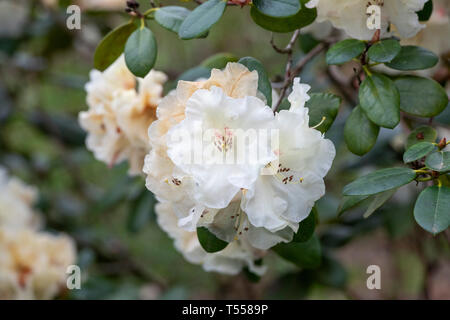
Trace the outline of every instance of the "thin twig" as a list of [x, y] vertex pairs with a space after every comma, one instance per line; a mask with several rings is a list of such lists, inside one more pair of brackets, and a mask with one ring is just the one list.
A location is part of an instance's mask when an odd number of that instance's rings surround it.
[[339, 69], [335, 66], [329, 66], [326, 71], [327, 74], [334, 86], [340, 91], [343, 96], [350, 104], [354, 106], [357, 104], [357, 100], [355, 96], [356, 92], [352, 86], [350, 81], [342, 79], [342, 77], [339, 73]]
[[280, 48], [275, 45], [274, 40], [273, 33], [271, 39], [271, 41], [270, 42], [275, 51], [282, 54], [292, 54], [292, 48], [295, 43], [297, 40], [300, 34], [300, 29], [297, 29], [294, 33], [290, 40], [288, 44], [284, 49]]
[[289, 61], [286, 70], [285, 79], [283, 85], [281, 89], [279, 98], [276, 104], [273, 109], [275, 113], [283, 100], [289, 87], [293, 80], [302, 70], [307, 63], [324, 50], [329, 46], [329, 43], [320, 43], [309, 52], [294, 66], [292, 70]]

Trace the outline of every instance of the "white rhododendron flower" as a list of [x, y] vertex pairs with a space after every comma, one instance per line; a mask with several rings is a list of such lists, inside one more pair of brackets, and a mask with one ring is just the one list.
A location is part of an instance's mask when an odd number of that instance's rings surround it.
[[314, 202], [324, 195], [325, 187], [323, 179], [330, 168], [335, 155], [335, 149], [333, 143], [329, 140], [324, 138], [322, 132], [309, 127], [308, 109], [304, 107], [309, 98], [308, 91], [311, 86], [301, 83], [298, 77], [294, 81], [293, 91], [288, 98], [291, 105], [289, 111], [283, 110], [276, 114], [275, 121], [275, 126], [279, 131], [279, 149], [275, 150], [279, 156], [276, 162], [266, 164], [273, 170], [273, 175], [261, 175], [253, 187], [246, 192], [243, 208], [252, 224], [257, 227], [263, 227], [271, 231], [278, 231], [288, 226], [292, 226], [306, 218], [314, 205]]
[[93, 70], [90, 76], [91, 80], [86, 84], [88, 111], [80, 112], [79, 121], [82, 128], [88, 132], [86, 143], [89, 150], [94, 152], [95, 157], [111, 166], [128, 159], [130, 168], [129, 173], [134, 175], [141, 174], [142, 170], [144, 157], [149, 152], [149, 144], [147, 131], [149, 126], [156, 118], [156, 108], [162, 97], [163, 85], [167, 78], [164, 73], [152, 70], [145, 78], [135, 78], [127, 68], [123, 56], [122, 56], [103, 72]]
[[189, 81], [179, 81], [176, 89], [163, 98], [157, 109], [157, 120], [153, 122], [148, 131], [151, 149], [145, 160], [144, 171], [147, 175], [146, 184], [147, 188], [154, 193], [159, 200], [173, 202], [177, 215], [189, 230], [195, 230], [197, 220], [204, 209], [204, 205], [196, 204], [193, 200], [194, 179], [173, 164], [167, 153], [167, 142], [169, 130], [184, 120], [187, 102], [197, 90], [203, 89], [208, 90], [214, 87], [222, 89], [224, 95], [237, 100], [248, 96], [257, 97], [258, 75], [256, 71], [251, 72], [243, 65], [236, 63], [229, 63], [224, 70], [212, 69], [210, 79], [193, 82]]
[[253, 248], [245, 241], [241, 240], [230, 243], [224, 250], [214, 253], [207, 253], [200, 245], [196, 232], [186, 231], [178, 226], [178, 220], [173, 210], [171, 203], [165, 202], [156, 204], [155, 210], [157, 215], [157, 220], [162, 229], [168, 233], [170, 237], [174, 240], [175, 248], [180, 251], [186, 260], [195, 264], [201, 264], [204, 270], [218, 272], [233, 275], [238, 274], [244, 267], [248, 267], [250, 271], [256, 274], [261, 275], [266, 271], [266, 266], [259, 266], [254, 263], [264, 256], [264, 252]]
[[[247, 243], [250, 247], [265, 250], [281, 242], [290, 242], [298, 228], [298, 223], [307, 217], [314, 204], [325, 192], [324, 177], [330, 168], [335, 155], [334, 145], [317, 130], [309, 127], [308, 109], [304, 105], [309, 99], [308, 91], [310, 86], [295, 79], [292, 93], [288, 98], [292, 108], [276, 114], [257, 96], [257, 72], [250, 72], [245, 66], [235, 63], [229, 63], [223, 72], [214, 68], [210, 79], [196, 82], [179, 81], [177, 89], [163, 99], [157, 109], [158, 120], [152, 123], [149, 129], [151, 150], [145, 161], [144, 171], [147, 175], [147, 186], [159, 200], [170, 206], [177, 221], [176, 226], [194, 234], [197, 227], [206, 227], [219, 238], [230, 243]], [[255, 162], [226, 162], [227, 154], [232, 159], [237, 160], [236, 149], [232, 148], [237, 129], [253, 129], [276, 130], [279, 134], [279, 144], [273, 145], [271, 139], [265, 138], [254, 140], [249, 139], [243, 150], [248, 153], [259, 151]], [[195, 156], [200, 151], [200, 161], [196, 162]], [[189, 136], [189, 140], [182, 140], [183, 136]], [[196, 149], [196, 145], [202, 145], [203, 149]], [[258, 148], [252, 149], [252, 143]], [[268, 169], [269, 173], [261, 174]]]
[[410, 38], [414, 36], [426, 26], [420, 23], [416, 12], [422, 9], [427, 0], [324, 0], [320, 0], [317, 6], [318, 15], [317, 22], [330, 21], [337, 29], [342, 29], [351, 37], [363, 40], [369, 40], [373, 37], [375, 30], [370, 30], [367, 26], [367, 20], [369, 16], [366, 12], [367, 8], [373, 5], [378, 5], [381, 10], [381, 38], [386, 37], [393, 34], [402, 38]]
[[[221, 88], [213, 86], [210, 90], [202, 89], [196, 91], [187, 102], [185, 112], [186, 119], [168, 131], [168, 155], [175, 165], [194, 180], [194, 194], [197, 201], [210, 208], [225, 208], [241, 189], [249, 189], [259, 176], [262, 166], [274, 159], [273, 155], [265, 142], [258, 144], [258, 139], [244, 139], [242, 148], [236, 147], [237, 140], [235, 136], [238, 130], [248, 130], [269, 129], [273, 118], [273, 111], [258, 98], [251, 96], [237, 99], [226, 96]], [[259, 153], [253, 160], [247, 157], [238, 163], [239, 152], [243, 155], [251, 155]], [[191, 143], [186, 143], [185, 139], [179, 139], [182, 134], [189, 136]], [[194, 151], [194, 157], [201, 152], [198, 164], [194, 159], [190, 159]], [[203, 150], [195, 150], [195, 145], [203, 145]], [[233, 164], [225, 163], [229, 159]]]
[[307, 2], [305, 6], [308, 8], [313, 8], [317, 7], [318, 4], [320, 0], [311, 0]]
[[66, 236], [60, 235], [58, 236], [27, 229], [20, 230], [18, 231], [0, 227], [0, 300], [5, 299], [49, 299], [53, 298], [65, 288], [66, 282], [66, 271], [68, 266], [74, 264], [76, 260], [76, 256], [74, 244], [72, 240]]
[[23, 182], [15, 178], [9, 178], [4, 169], [0, 168], [0, 227], [3, 227], [11, 229], [19, 229], [28, 228], [33, 229], [39, 227], [39, 219], [33, 208], [33, 204], [37, 201], [37, 190], [33, 187], [25, 185]]

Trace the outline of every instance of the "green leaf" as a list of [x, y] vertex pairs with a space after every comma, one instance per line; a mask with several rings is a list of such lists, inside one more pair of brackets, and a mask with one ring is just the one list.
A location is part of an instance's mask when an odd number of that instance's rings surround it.
[[363, 215], [364, 218], [367, 218], [393, 196], [397, 190], [397, 188], [396, 188], [382, 192], [370, 197], [370, 202], [368, 207]]
[[127, 67], [132, 73], [138, 77], [145, 77], [155, 64], [157, 53], [157, 46], [156, 41], [151, 30], [145, 27], [143, 27], [133, 32], [126, 43], [125, 48], [125, 59]]
[[343, 214], [346, 211], [353, 208], [369, 197], [370, 196], [365, 195], [363, 196], [343, 196], [340, 203], [337, 211], [337, 215], [339, 216]]
[[426, 49], [416, 46], [402, 46], [400, 53], [390, 62], [385, 65], [393, 69], [405, 71], [418, 70], [427, 69], [432, 67], [436, 65], [439, 59], [434, 53]]
[[401, 110], [412, 115], [423, 117], [432, 117], [437, 115], [445, 109], [449, 101], [445, 90], [440, 84], [433, 80], [415, 76], [403, 76], [395, 80], [395, 84], [399, 90], [400, 96], [400, 106]]
[[346, 270], [338, 260], [334, 258], [329, 254], [325, 254], [322, 259], [322, 263], [319, 269], [317, 270], [315, 275], [317, 279], [317, 282], [323, 285], [340, 289], [344, 289], [348, 279], [348, 275]]
[[326, 56], [326, 63], [330, 65], [342, 64], [351, 60], [357, 57], [362, 54], [365, 49], [365, 43], [362, 41], [354, 39], [347, 39], [339, 42], [335, 44], [327, 51]]
[[367, 53], [371, 61], [384, 63], [392, 61], [401, 51], [401, 46], [397, 40], [393, 39], [385, 39], [387, 40], [382, 40], [376, 43], [370, 47]]
[[272, 89], [270, 81], [268, 76], [263, 66], [260, 61], [252, 57], [244, 57], [237, 61], [247, 67], [251, 71], [256, 70], [258, 73], [258, 90], [265, 95], [267, 101], [267, 105], [272, 106]]
[[432, 14], [433, 10], [433, 4], [432, 0], [428, 0], [424, 5], [423, 9], [417, 12], [416, 12], [419, 18], [419, 21], [428, 21], [430, 18]]
[[[426, 158], [425, 163], [427, 167], [435, 171], [442, 172], [450, 171], [450, 152], [439, 151], [431, 154]], [[450, 209], [449, 207], [449, 211], [450, 213]]]
[[434, 150], [436, 146], [429, 142], [421, 142], [411, 146], [403, 155], [403, 159], [404, 163], [407, 163], [415, 161], [420, 159], [424, 157]]
[[450, 216], [449, 212], [450, 204], [450, 188], [445, 186], [431, 186], [422, 191], [416, 201], [414, 209], [414, 216], [416, 221], [423, 229], [436, 235], [438, 233], [447, 229], [450, 223]]
[[225, 68], [228, 63], [231, 62], [237, 62], [238, 58], [234, 55], [230, 53], [218, 53], [212, 56], [211, 56], [202, 62], [201, 65], [206, 67], [210, 69], [217, 68], [217, 69], [221, 69]]
[[314, 127], [322, 121], [323, 117], [325, 117], [325, 119], [320, 126], [315, 128], [323, 133], [324, 133], [330, 128], [334, 121], [337, 115], [341, 102], [341, 98], [333, 94], [327, 93], [314, 93], [310, 95], [310, 100], [306, 101], [306, 106], [309, 110], [309, 126]]
[[304, 35], [303, 33], [299, 39], [299, 46], [303, 53], [307, 54], [309, 52], [314, 48], [321, 42], [316, 39], [315, 39], [313, 35], [309, 33], [305, 33]]
[[316, 221], [318, 214], [317, 215], [317, 210], [314, 206], [307, 218], [303, 220], [299, 223], [299, 227], [297, 233], [294, 235], [293, 240], [295, 242], [304, 242], [308, 240], [313, 236], [316, 225]]
[[344, 138], [347, 146], [350, 151], [355, 154], [361, 156], [365, 154], [372, 149], [376, 142], [379, 132], [379, 127], [368, 119], [363, 110], [358, 106], [354, 108], [347, 120], [344, 129]]
[[320, 266], [321, 260], [321, 249], [319, 240], [316, 236], [312, 236], [307, 242], [301, 242], [281, 243], [272, 248], [277, 254], [286, 260], [291, 262], [301, 268], [316, 268]]
[[131, 232], [137, 232], [146, 226], [151, 219], [153, 214], [153, 210], [155, 203], [155, 199], [152, 193], [145, 191], [143, 195], [137, 202], [133, 209], [128, 216], [127, 224], [128, 228]]
[[188, 81], [196, 81], [201, 78], [209, 78], [210, 76], [211, 70], [208, 68], [203, 66], [199, 66], [190, 69], [181, 74], [177, 79], [177, 81], [181, 80]]
[[250, 282], [255, 283], [259, 282], [261, 278], [259, 275], [254, 273], [253, 273], [247, 266], [242, 269], [243, 273]]
[[311, 9], [305, 7], [304, 4], [310, 0], [299, 0], [301, 4], [301, 9], [294, 16], [283, 18], [271, 17], [262, 13], [253, 5], [250, 11], [251, 16], [255, 23], [265, 29], [270, 31], [283, 33], [287, 32], [291, 32], [295, 30], [306, 26], [310, 24], [314, 21], [317, 16], [317, 12], [315, 8]]
[[295, 15], [300, 9], [300, 2], [297, 0], [253, 0], [253, 4], [257, 10], [266, 15], [272, 17], [287, 17]]
[[205, 227], [200, 227], [198, 228], [197, 229], [197, 233], [198, 239], [202, 247], [206, 252], [211, 253], [217, 252], [223, 250], [228, 244], [228, 243], [224, 241], [219, 239], [213, 234]]
[[136, 28], [136, 26], [133, 22], [129, 22], [118, 27], [107, 34], [102, 40], [97, 47], [94, 56], [94, 68], [103, 71], [115, 61], [123, 53], [127, 39], [133, 32]]
[[409, 135], [407, 139], [406, 145], [406, 149], [408, 149], [413, 145], [420, 142], [435, 142], [437, 137], [437, 133], [436, 130], [429, 126], [423, 125], [422, 125], [413, 130]]
[[383, 75], [374, 73], [370, 76], [367, 76], [360, 86], [359, 95], [360, 105], [369, 119], [374, 123], [382, 127], [393, 128], [400, 122], [400, 98], [398, 90], [393, 81], [389, 78]]
[[177, 6], [165, 6], [167, 7], [162, 7], [155, 11], [155, 21], [163, 27], [178, 34], [181, 25], [185, 18], [189, 15], [191, 11], [183, 7]]
[[359, 178], [344, 187], [343, 194], [347, 196], [350, 195], [370, 195], [379, 193], [388, 190], [400, 187], [412, 181], [417, 176], [414, 170], [407, 168], [388, 168], [386, 169], [381, 169]]
[[226, 7], [227, 2], [223, 0], [208, 0], [199, 6], [190, 13], [185, 19], [181, 25], [179, 29], [179, 34], [180, 38], [185, 40], [190, 39], [196, 38], [200, 36], [205, 34], [215, 23], [217, 23], [222, 16]]

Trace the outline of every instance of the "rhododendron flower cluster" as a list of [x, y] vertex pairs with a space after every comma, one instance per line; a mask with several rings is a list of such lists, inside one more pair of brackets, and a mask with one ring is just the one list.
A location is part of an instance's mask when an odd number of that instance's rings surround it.
[[6, 173], [0, 168], [0, 300], [5, 299], [50, 299], [62, 292], [66, 284], [66, 273], [67, 267], [75, 262], [76, 258], [75, 247], [72, 239], [65, 235], [55, 235], [38, 230], [40, 220], [37, 213], [32, 209], [32, 205], [36, 201], [37, 193], [33, 187], [27, 186], [17, 179], [7, 177]]
[[[291, 105], [290, 109], [275, 113], [267, 106], [258, 89], [258, 74], [237, 63], [229, 63], [224, 70], [213, 69], [209, 79], [192, 82], [188, 81], [179, 81], [176, 89], [167, 95], [159, 104], [157, 110], [157, 120], [150, 125], [149, 138], [151, 149], [145, 160], [144, 171], [147, 175], [147, 186], [161, 203], [157, 207], [158, 222], [175, 240], [177, 249], [181, 251], [189, 261], [203, 264], [205, 269], [234, 273], [246, 264], [250, 269], [255, 267], [251, 262], [260, 258], [264, 251], [281, 242], [291, 242], [300, 222], [308, 216], [314, 204], [325, 192], [324, 177], [330, 168], [335, 155], [334, 145], [315, 129], [309, 127], [308, 109], [304, 107], [308, 97], [309, 85], [301, 84], [299, 78], [295, 79], [292, 93], [288, 99]], [[258, 156], [252, 161], [225, 163], [219, 161], [224, 155], [236, 160], [235, 135], [238, 130], [277, 130], [279, 140], [274, 148], [271, 139], [248, 140], [241, 148], [241, 152], [251, 152], [256, 145]], [[229, 243], [223, 251], [208, 254], [201, 248], [195, 235], [197, 227], [205, 227], [217, 237]], [[199, 144], [210, 151], [200, 155], [201, 162], [187, 161], [188, 156], [196, 153]], [[188, 143], [179, 137], [184, 134], [189, 136]], [[221, 267], [217, 262], [225, 263], [228, 268]], [[213, 134], [201, 135], [196, 131]]]

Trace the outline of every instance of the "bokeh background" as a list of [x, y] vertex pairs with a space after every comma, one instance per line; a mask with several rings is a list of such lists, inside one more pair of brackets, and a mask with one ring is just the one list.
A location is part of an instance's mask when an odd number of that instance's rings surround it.
[[[359, 175], [376, 169], [401, 163], [404, 141], [410, 129], [419, 124], [413, 121], [393, 130], [382, 129], [376, 145], [366, 156], [358, 157], [348, 151], [343, 140], [343, 124], [352, 106], [352, 88], [346, 88], [329, 73], [322, 54], [314, 59], [301, 74], [302, 82], [310, 83], [314, 92], [330, 91], [345, 97], [337, 119], [327, 135], [336, 144], [337, 154], [333, 167], [326, 180], [328, 194], [317, 203], [320, 220], [318, 231], [324, 251], [324, 262], [319, 270], [301, 270], [271, 253], [264, 260], [269, 266], [268, 273], [256, 283], [243, 274], [233, 277], [204, 272], [200, 266], [188, 264], [174, 248], [171, 239], [157, 227], [153, 211], [154, 197], [145, 188], [143, 178], [127, 177], [127, 165], [123, 164], [110, 168], [95, 159], [84, 145], [85, 134], [78, 125], [77, 112], [86, 109], [84, 85], [93, 66], [93, 53], [98, 42], [109, 30], [129, 19], [123, 11], [124, 1], [107, 8], [99, 6], [103, 1], [82, 1], [81, 30], [68, 30], [66, 26], [66, 8], [73, 1], [0, 0], [0, 165], [27, 183], [38, 187], [40, 196], [36, 205], [46, 221], [46, 229], [65, 232], [75, 239], [83, 278], [82, 289], [64, 292], [58, 299], [177, 299], [200, 298], [344, 299], [433, 298], [450, 299], [450, 251], [448, 230], [434, 238], [415, 224], [412, 209], [420, 188], [413, 185], [401, 188], [389, 202], [367, 219], [361, 218], [365, 208], [358, 208], [338, 218], [336, 213], [343, 186]], [[246, 8], [231, 7], [206, 39], [183, 41], [153, 22], [148, 23], [158, 41], [158, 56], [155, 68], [168, 74], [172, 83], [167, 83], [167, 91], [181, 73], [200, 64], [203, 60], [215, 53], [228, 52], [240, 57], [252, 56], [263, 62], [272, 80], [277, 81], [283, 74], [287, 58], [275, 52], [270, 44], [271, 34], [253, 23]], [[382, 274], [382, 290], [368, 290], [366, 286], [366, 267], [373, 264], [380, 265]], [[432, 121], [438, 126], [440, 137], [450, 132], [450, 107]], [[287, 43], [289, 36], [276, 34], [275, 42], [282, 46]], [[163, 1], [164, 4], [177, 4], [190, 7], [194, 4], [177, 1]], [[312, 40], [304, 35], [301, 42], [304, 49]], [[295, 59], [304, 54], [299, 46], [295, 48]], [[352, 70], [349, 66], [340, 71], [344, 75]]]

